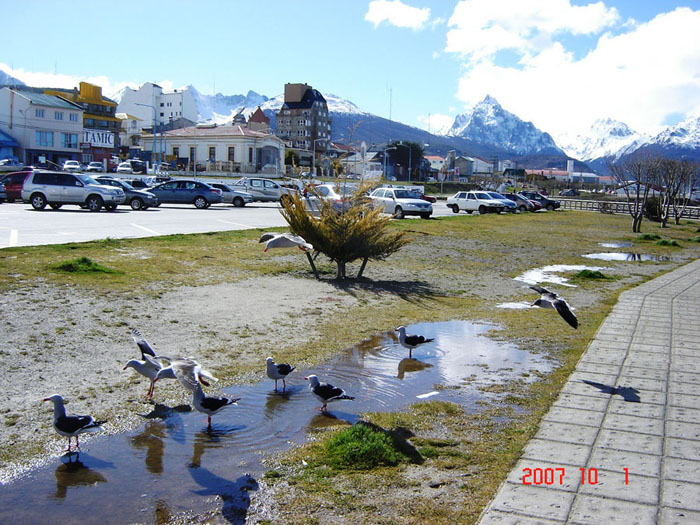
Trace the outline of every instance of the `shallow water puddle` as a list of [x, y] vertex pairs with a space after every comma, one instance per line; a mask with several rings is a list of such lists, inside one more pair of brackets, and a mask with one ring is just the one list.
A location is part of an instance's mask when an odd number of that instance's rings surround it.
[[586, 258], [608, 261], [617, 261], [640, 262], [653, 261], [657, 262], [664, 261], [669, 261], [671, 257], [665, 256], [655, 255], [625, 252], [602, 252], [582, 255]]
[[496, 305], [497, 308], [508, 309], [528, 309], [531, 307], [531, 303], [527, 302], [507, 302], [505, 303], [501, 303]]
[[[533, 380], [532, 371], [547, 373], [552, 365], [544, 356], [529, 353], [511, 344], [490, 340], [485, 334], [493, 325], [455, 321], [439, 323], [425, 323], [409, 326], [408, 331], [437, 339], [413, 351], [413, 359], [408, 359], [408, 351], [400, 346], [394, 332], [381, 334], [354, 347], [318, 369], [292, 372], [285, 394], [274, 392], [272, 380], [225, 389], [227, 394], [243, 397], [238, 406], [214, 416], [212, 432], [206, 430], [206, 416], [183, 406], [175, 407], [138, 405], [146, 421], [142, 427], [131, 433], [95, 439], [83, 447], [83, 453], [60, 457], [0, 489], [0, 523], [35, 523], [39, 522], [84, 523], [86, 514], [98, 518], [101, 523], [162, 522], [175, 515], [211, 511], [215, 495], [221, 498], [224, 517], [235, 523], [243, 523], [250, 500], [249, 492], [258, 489], [256, 480], [265, 470], [262, 460], [264, 454], [281, 451], [303, 441], [309, 433], [334, 424], [356, 422], [363, 411], [394, 411], [420, 400], [439, 400], [456, 402], [471, 410], [477, 400], [496, 395], [482, 392], [476, 388], [515, 379]], [[303, 378], [310, 373], [345, 390], [357, 400], [329, 404], [330, 416], [318, 412], [319, 402], [311, 395]]]
[[633, 243], [629, 242], [604, 242], [602, 243], [598, 243], [600, 247], [611, 248], [622, 248], [629, 247], [633, 246]]
[[540, 268], [530, 270], [514, 278], [514, 280], [520, 281], [530, 285], [540, 284], [545, 282], [569, 287], [577, 287], [569, 283], [567, 278], [556, 274], [566, 272], [579, 272], [583, 270], [599, 271], [606, 268], [582, 265], [567, 265], [561, 264], [559, 265], [550, 265]]

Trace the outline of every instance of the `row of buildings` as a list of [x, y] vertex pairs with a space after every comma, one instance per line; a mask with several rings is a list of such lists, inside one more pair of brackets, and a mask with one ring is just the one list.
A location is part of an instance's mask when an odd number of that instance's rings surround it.
[[321, 93], [306, 84], [285, 84], [285, 101], [276, 116], [276, 130], [272, 129], [269, 119], [260, 108], [247, 117], [239, 113], [224, 125], [198, 123], [198, 110], [195, 98], [189, 89], [166, 92], [158, 84], [146, 83], [137, 90], [125, 88], [119, 103], [104, 96], [101, 87], [83, 81], [76, 89], [36, 88], [24, 86], [5, 86], [0, 89], [0, 145], [2, 158], [13, 157], [25, 164], [59, 166], [68, 159], [84, 163], [99, 161], [107, 163], [119, 158], [135, 157], [154, 162], [165, 162], [186, 169], [194, 169], [198, 166], [236, 172], [279, 171], [283, 170], [286, 146], [301, 152], [305, 165], [311, 165], [314, 151], [326, 151], [330, 143], [331, 125], [327, 104]]

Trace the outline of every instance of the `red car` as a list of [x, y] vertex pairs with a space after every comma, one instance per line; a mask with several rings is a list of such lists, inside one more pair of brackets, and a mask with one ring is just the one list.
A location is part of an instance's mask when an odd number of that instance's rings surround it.
[[5, 175], [0, 178], [0, 182], [4, 184], [7, 197], [7, 202], [12, 202], [15, 200], [22, 200], [21, 195], [22, 188], [25, 180], [32, 171], [22, 171], [20, 172], [13, 172]]
[[420, 197], [423, 200], [433, 203], [437, 202], [437, 198], [432, 196], [424, 195], [426, 194], [421, 194]]

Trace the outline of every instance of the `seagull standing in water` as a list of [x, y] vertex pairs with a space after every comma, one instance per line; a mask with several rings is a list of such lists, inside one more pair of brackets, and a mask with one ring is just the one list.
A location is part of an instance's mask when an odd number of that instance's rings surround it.
[[139, 348], [142, 356], [142, 360], [132, 359], [127, 362], [123, 369], [132, 368], [142, 375], [150, 380], [150, 386], [146, 396], [147, 400], [152, 400], [154, 389], [155, 379], [162, 366], [156, 359], [156, 354], [146, 339], [141, 334], [137, 329], [132, 329], [132, 338]]
[[266, 244], [264, 251], [265, 253], [268, 249], [275, 248], [280, 248], [297, 247], [303, 251], [313, 250], [313, 246], [307, 242], [302, 237], [288, 233], [275, 234], [271, 233], [265, 233], [260, 238], [259, 243], [265, 242]]
[[57, 433], [68, 438], [68, 446], [67, 451], [71, 452], [71, 438], [76, 437], [76, 448], [79, 449], [79, 434], [90, 432], [103, 431], [101, 425], [107, 421], [95, 421], [92, 416], [84, 415], [66, 415], [63, 398], [60, 395], [56, 394], [42, 400], [42, 402], [51, 401], [54, 403], [54, 416], [53, 425]]
[[275, 383], [275, 391], [277, 391], [277, 383], [280, 378], [283, 382], [283, 392], [286, 388], [286, 383], [285, 378], [296, 368], [288, 364], [283, 363], [277, 364], [274, 361], [272, 357], [268, 357], [266, 361], [267, 370], [266, 371], [267, 375], [270, 379], [274, 379]]
[[394, 330], [399, 332], [399, 343], [405, 348], [409, 349], [409, 358], [413, 359], [412, 358], [412, 350], [418, 346], [422, 344], [428, 343], [434, 341], [434, 338], [426, 338], [421, 335], [411, 334], [407, 334], [405, 326], [401, 326]]
[[323, 403], [319, 410], [326, 413], [327, 403], [340, 400], [353, 400], [356, 398], [345, 394], [343, 389], [334, 386], [328, 383], [321, 383], [316, 375], [310, 375], [304, 379], [309, 381], [309, 389], [319, 401]]
[[555, 293], [537, 285], [534, 285], [529, 287], [542, 295], [541, 298], [535, 301], [530, 305], [545, 308], [552, 308], [556, 309], [560, 316], [571, 326], [576, 330], [578, 326], [578, 321], [569, 304], [562, 298]]

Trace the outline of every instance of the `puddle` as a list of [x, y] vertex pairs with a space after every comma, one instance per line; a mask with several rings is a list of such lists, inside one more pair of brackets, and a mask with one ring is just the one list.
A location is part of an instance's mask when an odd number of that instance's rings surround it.
[[533, 285], [545, 282], [570, 287], [576, 287], [576, 285], [570, 284], [567, 278], [556, 274], [564, 272], [579, 272], [583, 270], [599, 271], [605, 269], [604, 267], [599, 267], [580, 265], [551, 265], [540, 268], [530, 270], [514, 278], [514, 280], [520, 281], [530, 285]]
[[604, 252], [600, 253], [585, 254], [583, 257], [600, 260], [609, 261], [619, 261], [640, 262], [653, 261], [657, 262], [670, 260], [670, 256], [664, 256], [645, 254], [625, 252]]
[[609, 248], [622, 248], [629, 247], [633, 246], [633, 243], [629, 242], [604, 242], [602, 243], [598, 243], [600, 247]]
[[[83, 452], [49, 460], [49, 464], [3, 486], [0, 492], [0, 523], [27, 523], [50, 522], [79, 523], [87, 509], [103, 523], [159, 523], [180, 515], [211, 511], [214, 496], [220, 496], [225, 520], [243, 524], [250, 500], [249, 492], [258, 490], [256, 479], [265, 472], [262, 455], [287, 449], [294, 444], [304, 442], [308, 434], [330, 425], [356, 422], [361, 412], [397, 410], [419, 400], [456, 402], [473, 411], [477, 401], [499, 395], [480, 391], [478, 387], [500, 384], [513, 379], [534, 380], [536, 375], [550, 371], [553, 365], [544, 355], [531, 354], [510, 343], [494, 341], [484, 335], [495, 325], [453, 321], [441, 323], [424, 323], [408, 326], [408, 331], [436, 338], [434, 342], [414, 350], [411, 360], [393, 332], [382, 334], [354, 347], [316, 370], [296, 370], [288, 377], [286, 393], [274, 393], [272, 380], [224, 389], [226, 393], [242, 397], [239, 405], [212, 417], [213, 431], [207, 431], [206, 416], [181, 406], [170, 408], [163, 405], [143, 406], [144, 425], [134, 432], [96, 439], [85, 445]], [[329, 404], [330, 415], [322, 415], [303, 378], [312, 373], [344, 390], [357, 399]]]

